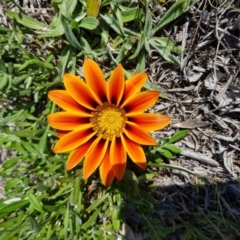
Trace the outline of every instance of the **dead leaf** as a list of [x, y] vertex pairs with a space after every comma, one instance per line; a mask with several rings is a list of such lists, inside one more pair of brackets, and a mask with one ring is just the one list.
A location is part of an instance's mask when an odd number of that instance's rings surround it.
[[227, 169], [230, 174], [231, 172], [231, 175], [235, 178], [237, 178], [237, 176], [234, 171], [233, 164], [233, 153], [236, 151], [234, 150], [230, 152], [225, 151], [223, 155], [223, 160], [225, 168]]
[[178, 123], [174, 124], [173, 126], [177, 128], [193, 129], [195, 128], [204, 127], [208, 126], [212, 124], [211, 122], [207, 122], [195, 120], [188, 120]]

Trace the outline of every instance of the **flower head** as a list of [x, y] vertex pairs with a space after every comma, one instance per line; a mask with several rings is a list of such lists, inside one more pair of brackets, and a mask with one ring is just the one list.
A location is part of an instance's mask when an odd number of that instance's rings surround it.
[[141, 145], [156, 145], [156, 142], [148, 132], [161, 129], [170, 124], [170, 118], [159, 114], [143, 113], [149, 108], [155, 104], [158, 99], [160, 91], [140, 91], [147, 79], [146, 73], [137, 74], [125, 81], [123, 69], [120, 63], [113, 71], [107, 84], [105, 80], [103, 73], [97, 63], [90, 59], [86, 59], [83, 66], [85, 81], [75, 75], [69, 74], [64, 74], [64, 85], [67, 90], [56, 90], [50, 91], [48, 95], [51, 100], [65, 111], [59, 112], [48, 115], [48, 121], [51, 127], [57, 129], [57, 134], [59, 138], [53, 150], [55, 153], [59, 153], [71, 151], [66, 164], [67, 171], [73, 168], [84, 159], [83, 168], [83, 178], [87, 179], [99, 166], [100, 176], [105, 186], [110, 185], [115, 177], [120, 181], [125, 173], [127, 154], [134, 163], [142, 169], [146, 169], [146, 158]]

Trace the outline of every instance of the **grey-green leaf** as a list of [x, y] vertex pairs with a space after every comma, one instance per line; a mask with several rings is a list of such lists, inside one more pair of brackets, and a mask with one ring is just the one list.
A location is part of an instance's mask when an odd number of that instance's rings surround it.
[[154, 39], [151, 39], [150, 41], [150, 45], [157, 50], [162, 57], [166, 60], [179, 66], [180, 68], [181, 64], [180, 61], [174, 56], [173, 56], [167, 46], [164, 46], [162, 45], [158, 42], [154, 41]]
[[81, 46], [79, 42], [72, 31], [71, 27], [70, 29], [71, 24], [69, 24], [69, 23], [62, 15], [61, 20], [61, 22], [63, 26], [66, 37], [69, 43], [74, 47], [78, 49], [81, 49]]
[[42, 212], [43, 212], [43, 209], [41, 204], [37, 198], [34, 194], [30, 193], [28, 196], [29, 201], [37, 211]]
[[17, 13], [9, 11], [6, 11], [7, 16], [11, 18], [12, 19], [16, 19], [17, 22], [26, 27], [37, 30], [43, 30], [47, 28], [48, 27], [44, 24], [35, 19], [21, 13]]
[[160, 20], [153, 30], [153, 35], [159, 30], [165, 26], [167, 24], [174, 20], [180, 16], [186, 11], [187, 11], [190, 6], [191, 5], [193, 1], [191, 0], [179, 0], [175, 2], [171, 7], [164, 15]]
[[79, 24], [80, 29], [81, 28], [84, 28], [90, 30], [94, 30], [92, 29], [98, 28], [96, 27], [100, 24], [99, 23], [98, 19], [97, 19], [93, 17], [87, 17], [83, 18]]

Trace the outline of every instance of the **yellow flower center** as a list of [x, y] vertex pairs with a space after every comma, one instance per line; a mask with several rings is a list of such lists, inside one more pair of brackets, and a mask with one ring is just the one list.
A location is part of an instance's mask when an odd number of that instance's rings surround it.
[[94, 116], [89, 121], [93, 123], [93, 130], [98, 132], [98, 136], [102, 135], [103, 139], [108, 139], [109, 137], [110, 141], [113, 137], [113, 136], [120, 137], [120, 135], [123, 131], [123, 129], [125, 126], [125, 122], [127, 119], [125, 116], [125, 110], [120, 108], [113, 104], [107, 102], [100, 106], [97, 107], [95, 112], [91, 112]]

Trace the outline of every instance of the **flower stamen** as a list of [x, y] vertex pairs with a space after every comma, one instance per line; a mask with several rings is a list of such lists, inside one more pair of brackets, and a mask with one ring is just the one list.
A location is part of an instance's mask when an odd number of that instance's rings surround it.
[[90, 122], [93, 123], [93, 130], [98, 132], [97, 134], [98, 136], [102, 136], [103, 139], [107, 139], [112, 140], [113, 136], [120, 137], [121, 132], [122, 133], [125, 126], [125, 121], [127, 121], [127, 119], [125, 116], [125, 110], [118, 107], [116, 105], [106, 102], [101, 106], [97, 107], [95, 112], [91, 112], [94, 116], [90, 118]]

